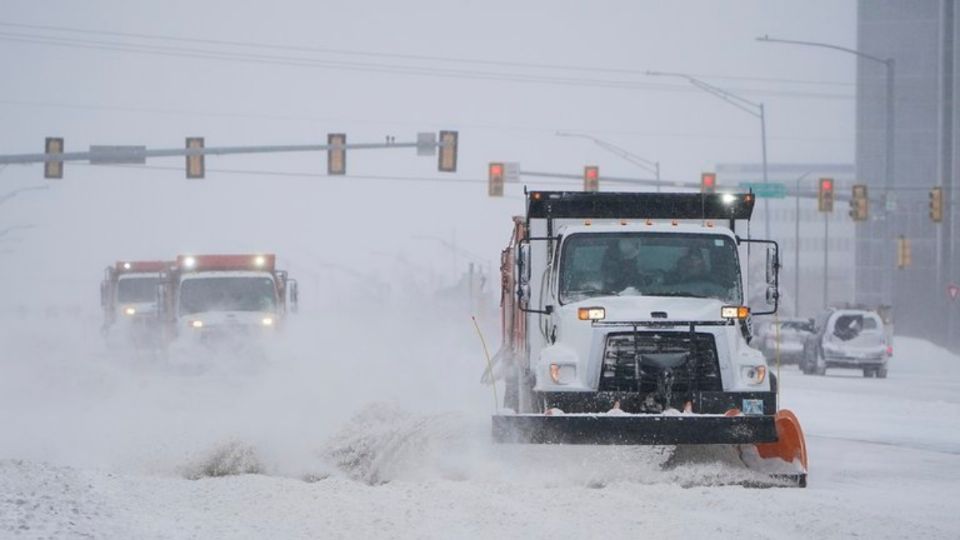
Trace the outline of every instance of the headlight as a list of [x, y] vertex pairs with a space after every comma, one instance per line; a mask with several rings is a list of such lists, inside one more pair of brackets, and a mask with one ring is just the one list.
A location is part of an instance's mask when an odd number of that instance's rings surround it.
[[203, 321], [199, 320], [194, 320], [190, 322], [190, 326], [197, 329], [201, 328], [204, 326]]
[[742, 367], [742, 374], [745, 381], [749, 384], [754, 385], [758, 385], [764, 382], [767, 370], [766, 366], [750, 366]]
[[264, 317], [261, 321], [263, 326], [273, 326], [274, 322], [273, 318], [269, 317]]
[[723, 306], [721, 309], [721, 318], [728, 319], [740, 319], [742, 320], [748, 318], [751, 309], [745, 306]]
[[576, 366], [563, 364], [551, 363], [549, 366], [549, 371], [550, 377], [554, 384], [566, 385], [574, 382], [576, 375]]
[[578, 308], [578, 318], [581, 320], [588, 320], [592, 321], [601, 320], [605, 318], [605, 308], [601, 307], [589, 307], [585, 308]]
[[136, 309], [133, 307], [126, 307], [124, 310], [125, 315], [130, 316], [132, 316], [136, 314]]

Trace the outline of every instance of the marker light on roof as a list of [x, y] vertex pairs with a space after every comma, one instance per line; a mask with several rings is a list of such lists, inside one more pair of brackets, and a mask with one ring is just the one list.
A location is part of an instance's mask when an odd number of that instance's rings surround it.
[[254, 264], [259, 267], [262, 267], [265, 263], [265, 257], [261, 256], [256, 256], [254, 260]]
[[732, 204], [736, 201], [736, 197], [732, 194], [728, 193], [726, 193], [722, 195], [722, 201], [723, 203], [728, 205]]
[[183, 263], [184, 267], [189, 268], [194, 268], [196, 265], [196, 260], [193, 256], [188, 256], [184, 258]]
[[123, 268], [127, 270], [131, 269], [131, 265], [129, 262], [125, 262], [124, 264], [123, 262]]

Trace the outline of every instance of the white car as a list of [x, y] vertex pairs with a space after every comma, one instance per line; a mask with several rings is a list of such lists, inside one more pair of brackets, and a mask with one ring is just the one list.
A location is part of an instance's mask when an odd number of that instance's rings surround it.
[[764, 325], [757, 334], [755, 342], [767, 360], [768, 364], [775, 364], [778, 354], [781, 363], [798, 363], [803, 359], [806, 342], [814, 332], [814, 320], [801, 318], [785, 318], [775, 322], [770, 322]]
[[860, 309], [835, 309], [827, 312], [817, 320], [817, 331], [807, 340], [804, 355], [799, 367], [806, 374], [824, 374], [828, 368], [846, 368], [862, 370], [864, 377], [886, 378], [887, 374], [887, 365], [891, 349], [882, 318], [875, 311]]

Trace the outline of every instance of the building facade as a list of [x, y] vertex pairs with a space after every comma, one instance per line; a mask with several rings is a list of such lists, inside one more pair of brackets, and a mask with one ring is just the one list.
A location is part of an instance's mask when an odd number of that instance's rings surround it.
[[[960, 58], [955, 0], [859, 0], [857, 51], [882, 59], [893, 59], [892, 65], [860, 57], [857, 66], [857, 136], [856, 153], [857, 179], [868, 185], [873, 209], [870, 222], [858, 225], [856, 247], [856, 300], [867, 305], [892, 304], [898, 333], [926, 338], [956, 350], [960, 345], [960, 299], [951, 299], [947, 291], [952, 283], [960, 284], [956, 243], [956, 191], [960, 145], [958, 117], [955, 106], [960, 95], [957, 76]], [[893, 69], [893, 165], [888, 186], [886, 181], [887, 153], [888, 70]], [[930, 217], [930, 190], [936, 185], [943, 190], [943, 221], [935, 224]], [[910, 259], [906, 265], [898, 258], [897, 239], [901, 237], [909, 242]]]

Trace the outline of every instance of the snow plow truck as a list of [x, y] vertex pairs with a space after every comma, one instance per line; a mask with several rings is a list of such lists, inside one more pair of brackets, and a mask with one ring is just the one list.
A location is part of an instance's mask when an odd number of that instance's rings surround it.
[[286, 271], [276, 269], [275, 254], [241, 254], [236, 255], [179, 255], [174, 263], [163, 275], [159, 287], [160, 309], [165, 345], [176, 344], [187, 346], [194, 344], [213, 345], [241, 342], [246, 339], [272, 335], [282, 326], [288, 311], [296, 312], [298, 291], [296, 280], [289, 278]]
[[807, 456], [802, 428], [791, 411], [779, 409], [776, 382], [761, 352], [749, 346], [751, 311], [747, 305], [740, 256], [755, 252], [765, 259], [765, 276], [759, 277], [766, 302], [764, 314], [775, 313], [778, 305], [778, 247], [775, 242], [742, 237], [736, 228], [750, 220], [755, 200], [752, 194], [565, 192], [532, 191], [526, 194], [526, 216], [515, 217], [511, 240], [501, 256], [502, 288], [502, 346], [485, 378], [505, 380], [503, 407], [492, 419], [493, 438], [497, 443], [655, 445], [726, 445], [736, 450], [737, 461], [782, 485], [806, 486]]
[[173, 265], [173, 261], [119, 261], [105, 269], [104, 278], [100, 285], [101, 305], [104, 317], [102, 331], [105, 336], [121, 333], [119, 337], [131, 340], [134, 344], [141, 345], [155, 344], [159, 336], [157, 301], [157, 287], [163, 272]]

